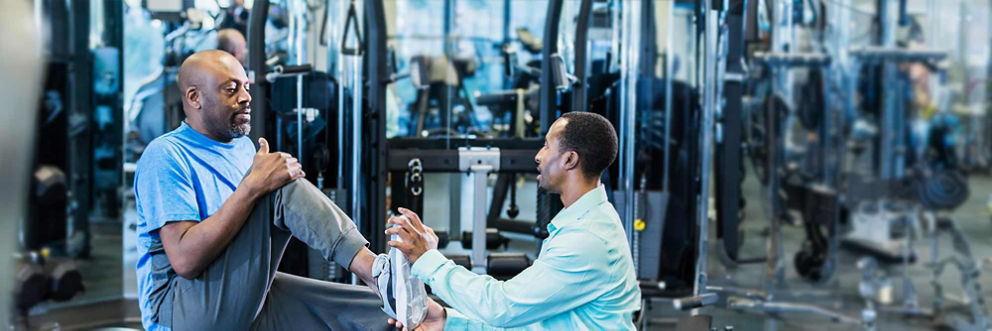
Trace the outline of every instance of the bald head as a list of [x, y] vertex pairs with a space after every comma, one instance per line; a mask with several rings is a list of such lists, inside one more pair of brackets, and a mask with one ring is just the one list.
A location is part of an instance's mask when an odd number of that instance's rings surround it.
[[224, 142], [245, 135], [250, 129], [249, 105], [251, 98], [248, 92], [249, 84], [245, 70], [231, 54], [218, 50], [207, 50], [193, 54], [182, 63], [177, 80], [180, 90], [183, 94], [183, 108], [187, 118], [186, 123], [201, 133], [216, 140]]
[[217, 48], [231, 54], [240, 62], [243, 67], [247, 66], [248, 49], [246, 40], [242, 33], [235, 29], [229, 28], [218, 31], [217, 38]]
[[243, 76], [247, 80], [245, 71], [236, 58], [232, 55], [226, 52], [218, 50], [206, 50], [194, 54], [187, 58], [181, 66], [177, 80], [179, 85], [180, 90], [185, 92], [190, 86], [201, 86], [212, 83], [215, 80], [220, 80], [226, 78], [239, 78], [236, 76]]

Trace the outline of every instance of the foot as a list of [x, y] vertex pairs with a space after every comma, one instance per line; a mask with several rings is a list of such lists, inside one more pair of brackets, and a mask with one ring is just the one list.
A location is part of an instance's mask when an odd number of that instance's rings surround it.
[[415, 327], [423, 321], [427, 313], [427, 296], [424, 284], [410, 273], [410, 265], [402, 253], [394, 249], [390, 249], [389, 254], [381, 254], [377, 256], [373, 264], [373, 276], [380, 291], [380, 297], [383, 303], [382, 310], [390, 316], [406, 325]]
[[395, 296], [394, 287], [390, 285], [392, 271], [391, 273], [389, 256], [385, 254], [378, 254], [375, 259], [372, 266], [372, 274], [377, 293], [382, 300], [383, 301], [382, 310], [390, 316], [395, 318]]

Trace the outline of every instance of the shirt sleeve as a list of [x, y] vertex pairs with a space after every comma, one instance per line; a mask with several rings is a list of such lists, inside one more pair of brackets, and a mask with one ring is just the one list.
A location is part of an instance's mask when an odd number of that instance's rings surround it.
[[433, 292], [460, 314], [449, 317], [448, 322], [455, 326], [477, 329], [469, 319], [485, 324], [489, 327], [507, 328], [524, 326], [547, 319], [590, 302], [604, 293], [608, 287], [602, 285], [609, 282], [607, 254], [601, 240], [590, 234], [580, 232], [562, 233], [545, 243], [549, 247], [532, 265], [508, 281], [499, 281], [487, 275], [478, 275], [448, 260], [437, 250], [428, 251], [418, 259], [412, 268], [413, 274], [431, 286]]
[[451, 330], [481, 331], [498, 330], [502, 330], [498, 328], [488, 326], [480, 321], [471, 319], [461, 314], [456, 310], [449, 308], [445, 308], [446, 318], [444, 329]]
[[173, 221], [200, 221], [201, 219], [191, 173], [189, 166], [184, 164], [178, 153], [172, 150], [170, 145], [160, 144], [150, 144], [136, 166], [134, 190], [139, 218], [138, 233], [150, 233]]

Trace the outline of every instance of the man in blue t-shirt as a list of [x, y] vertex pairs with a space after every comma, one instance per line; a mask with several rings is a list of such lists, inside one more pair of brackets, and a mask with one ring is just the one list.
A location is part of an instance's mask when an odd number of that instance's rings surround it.
[[[379, 309], [376, 280], [389, 259], [373, 254], [351, 220], [320, 191], [304, 179], [305, 175], [297, 159], [286, 153], [271, 152], [265, 138], [260, 138], [258, 150], [246, 136], [250, 129], [249, 82], [242, 65], [230, 54], [216, 49], [193, 54], [183, 63], [178, 78], [186, 118], [180, 127], [151, 141], [138, 163], [134, 179], [138, 216], [138, 249], [141, 256], [137, 264], [139, 299], [143, 326], [149, 330], [336, 329], [386, 329], [385, 316]], [[291, 236], [295, 236], [327, 258], [347, 268], [373, 288], [324, 282], [276, 272], [283, 252]]]

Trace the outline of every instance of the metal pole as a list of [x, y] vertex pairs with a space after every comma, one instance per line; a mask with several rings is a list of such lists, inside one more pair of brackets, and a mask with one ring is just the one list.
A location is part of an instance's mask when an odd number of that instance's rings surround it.
[[[363, 191], [361, 176], [361, 166], [363, 146], [362, 137], [362, 97], [363, 91], [361, 77], [363, 55], [359, 53], [351, 57], [351, 64], [349, 68], [350, 79], [349, 84], [352, 93], [351, 114], [351, 169], [350, 201], [352, 212], [352, 217], [360, 233], [365, 233], [365, 226], [361, 206]], [[356, 10], [356, 23], [354, 27], [357, 31], [363, 26], [364, 12], [364, 2], [360, 6], [357, 1], [354, 5]], [[352, 283], [356, 283], [354, 277]]]
[[541, 61], [541, 77], [540, 81], [544, 82], [540, 88], [540, 112], [539, 116], [540, 122], [540, 130], [539, 134], [543, 136], [548, 132], [549, 128], [555, 117], [557, 105], [557, 92], [553, 86], [548, 82], [553, 82], [553, 77], [550, 58], [554, 54], [558, 52], [557, 43], [559, 36], [559, 24], [561, 17], [561, 13], [564, 0], [549, 0], [543, 36], [542, 58], [546, 60]]
[[[291, 1], [296, 13], [290, 17], [291, 37], [291, 45], [293, 46], [295, 54], [293, 57], [297, 65], [303, 65], [305, 56], [303, 50], [303, 32], [305, 20], [300, 18], [306, 6], [297, 1]], [[302, 123], [303, 119], [303, 75], [296, 76], [296, 106], [297, 128], [297, 151], [296, 155], [301, 165], [304, 165], [303, 148], [303, 136], [302, 131], [303, 127]]]
[[[769, 139], [772, 143], [768, 157], [770, 162], [767, 171], [767, 189], [765, 193], [770, 213], [770, 234], [767, 248], [766, 277], [772, 279], [770, 285], [777, 285], [783, 280], [784, 264], [782, 257], [784, 253], [781, 243], [781, 233], [780, 214], [781, 202], [778, 196], [779, 182], [777, 177], [780, 155], [784, 151], [783, 142], [777, 129], [779, 119], [777, 110], [774, 102], [769, 102], [773, 107], [765, 110], [769, 125], [766, 129]], [[774, 52], [786, 53], [792, 51], [788, 44], [791, 40], [790, 26], [791, 22], [791, 0], [774, 0], [771, 37]], [[791, 98], [791, 91], [788, 71], [775, 67], [771, 76], [773, 91], [777, 88], [782, 98], [788, 102]], [[771, 93], [769, 97], [775, 97], [775, 93]]]
[[[902, 178], [904, 158], [901, 150], [903, 137], [904, 117], [900, 95], [898, 71], [895, 63], [891, 61], [884, 61], [883, 66], [883, 77], [882, 81], [883, 95], [883, 124], [880, 128], [882, 140], [880, 160], [883, 179]], [[898, 22], [890, 14], [891, 1], [886, 0], [879, 0], [877, 11], [878, 19], [881, 30], [880, 41], [881, 46], [888, 48], [895, 47], [895, 32]]]
[[592, 0], [582, 0], [576, 22], [573, 48], [574, 56], [574, 66], [573, 71], [577, 80], [572, 89], [572, 100], [571, 111], [588, 111], [587, 98], [586, 99], [587, 91], [589, 41], [588, 37], [592, 10]]
[[[347, 161], [344, 145], [345, 131], [345, 116], [344, 112], [345, 100], [345, 86], [347, 79], [345, 75], [345, 64], [342, 60], [340, 45], [340, 39], [346, 38], [339, 29], [338, 24], [332, 29], [331, 40], [328, 46], [334, 49], [328, 54], [333, 54], [333, 62], [338, 82], [337, 89], [337, 128], [336, 132], [337, 136], [337, 153], [338, 157], [337, 168], [337, 187], [344, 187], [345, 180], [344, 175], [344, 168]], [[332, 1], [338, 5], [336, 13], [336, 17], [340, 17], [340, 13], [346, 13], [347, 11], [344, 6], [348, 5], [346, 1]], [[329, 9], [331, 0], [326, 1]]]
[[639, 37], [640, 17], [636, 6], [621, 3], [625, 16], [623, 39], [624, 41], [623, 55], [621, 63], [621, 78], [624, 94], [621, 100], [621, 113], [620, 134], [622, 151], [621, 166], [621, 186], [625, 197], [624, 214], [623, 220], [628, 242], [633, 242], [634, 198], [634, 178], [635, 138], [633, 126], [636, 120], [636, 89], [639, 54]]
[[672, 100], [674, 98], [672, 89], [673, 75], [674, 75], [672, 62], [674, 58], [672, 44], [674, 21], [675, 0], [668, 0], [666, 41], [665, 50], [665, 102], [665, 122], [664, 143], [663, 192], [669, 192], [670, 188], [669, 179], [670, 163], [670, 149], [674, 145], [670, 143], [671, 137]]
[[705, 25], [705, 53], [703, 71], [704, 91], [704, 99], [701, 130], [702, 138], [700, 156], [701, 160], [700, 171], [700, 194], [697, 200], [698, 238], [696, 273], [693, 292], [695, 296], [704, 293], [707, 280], [706, 271], [708, 228], [709, 182], [710, 177], [712, 152], [714, 115], [716, 104], [716, 77], [717, 23], [718, 18], [712, 7], [711, 1], [703, 1]]
[[488, 174], [493, 170], [492, 165], [475, 165], [471, 166], [468, 176], [473, 184], [473, 188], [470, 194], [472, 197], [472, 228], [473, 234], [471, 240], [473, 246], [471, 251], [472, 259], [472, 271], [481, 274], [485, 274], [487, 267], [486, 240], [487, 221], [486, 216], [486, 207]]

